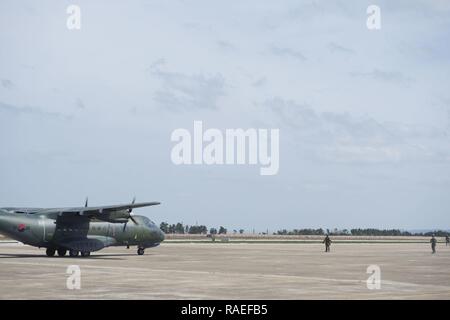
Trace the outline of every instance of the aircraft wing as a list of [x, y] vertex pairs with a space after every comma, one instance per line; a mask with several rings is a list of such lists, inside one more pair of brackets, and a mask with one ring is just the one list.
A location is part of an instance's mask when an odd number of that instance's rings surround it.
[[161, 204], [160, 202], [146, 202], [142, 203], [134, 203], [118, 205], [89, 207], [87, 206], [83, 207], [63, 208], [4, 208], [10, 211], [18, 213], [39, 214], [44, 214], [50, 217], [55, 219], [58, 217], [85, 216], [93, 218], [97, 217], [98, 218], [104, 217], [105, 215], [117, 213], [118, 214], [122, 212], [127, 211], [131, 212], [132, 209], [137, 208], [152, 206]]
[[100, 214], [105, 213], [109, 213], [117, 211], [131, 210], [135, 208], [147, 207], [150, 206], [159, 205], [161, 202], [147, 202], [143, 203], [139, 203], [107, 206], [89, 207], [61, 208], [63, 209], [49, 209], [38, 212], [39, 213], [45, 213], [45, 211], [55, 212], [55, 211], [62, 215], [69, 214], [92, 215]]

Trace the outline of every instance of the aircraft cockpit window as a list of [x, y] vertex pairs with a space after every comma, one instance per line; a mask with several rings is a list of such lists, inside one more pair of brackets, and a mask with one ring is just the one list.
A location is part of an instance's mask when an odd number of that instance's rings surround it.
[[145, 225], [150, 227], [154, 225], [154, 222], [149, 219], [145, 217], [144, 220]]

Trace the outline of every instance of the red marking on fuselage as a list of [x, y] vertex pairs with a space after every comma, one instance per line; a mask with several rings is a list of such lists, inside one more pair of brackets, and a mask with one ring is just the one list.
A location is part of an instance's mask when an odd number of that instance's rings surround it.
[[18, 227], [18, 231], [21, 232], [25, 231], [26, 227], [26, 225], [24, 224], [19, 224]]

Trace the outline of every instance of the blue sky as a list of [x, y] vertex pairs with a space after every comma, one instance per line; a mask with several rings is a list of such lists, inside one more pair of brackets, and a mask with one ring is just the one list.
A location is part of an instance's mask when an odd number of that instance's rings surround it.
[[[133, 199], [163, 202], [162, 206], [138, 211], [157, 221], [196, 223], [259, 230], [304, 227], [450, 228], [450, 78], [450, 4], [446, 1], [272, 1], [131, 1], [1, 1], [0, 6], [0, 180], [0, 206], [73, 206], [82, 204], [87, 194], [92, 204], [122, 203]], [[259, 166], [174, 166], [170, 160], [170, 133], [177, 128], [192, 128], [194, 120], [201, 120], [207, 128], [280, 128], [280, 170], [277, 176], [259, 176]], [[366, 28], [367, 8], [371, 3], [381, 7], [381, 30], [371, 31]], [[75, 3], [81, 7], [81, 30], [68, 30], [66, 7]]]

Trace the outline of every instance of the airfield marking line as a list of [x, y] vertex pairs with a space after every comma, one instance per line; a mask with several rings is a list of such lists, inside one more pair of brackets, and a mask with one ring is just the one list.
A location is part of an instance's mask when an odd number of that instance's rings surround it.
[[[166, 272], [198, 274], [219, 275], [225, 276], [236, 275], [236, 274], [244, 276], [272, 278], [294, 278], [309, 281], [334, 282], [354, 283], [357, 284], [366, 282], [366, 280], [354, 279], [341, 279], [317, 277], [311, 277], [292, 275], [262, 274], [257, 274], [225, 272], [188, 270], [166, 269], [154, 269], [130, 267], [112, 267], [104, 266], [84, 265], [80, 264], [80, 267], [84, 268], [97, 269], [122, 270], [144, 272], [152, 271], [166, 273]], [[420, 284], [386, 280], [382, 280], [382, 284], [395, 285], [399, 285], [409, 287], [424, 287], [441, 288], [450, 292], [450, 286], [436, 285]], [[52, 264], [44, 263], [22, 262], [4, 262], [0, 262], [6, 264], [31, 265], [36, 266], [65, 267], [65, 264]]]

